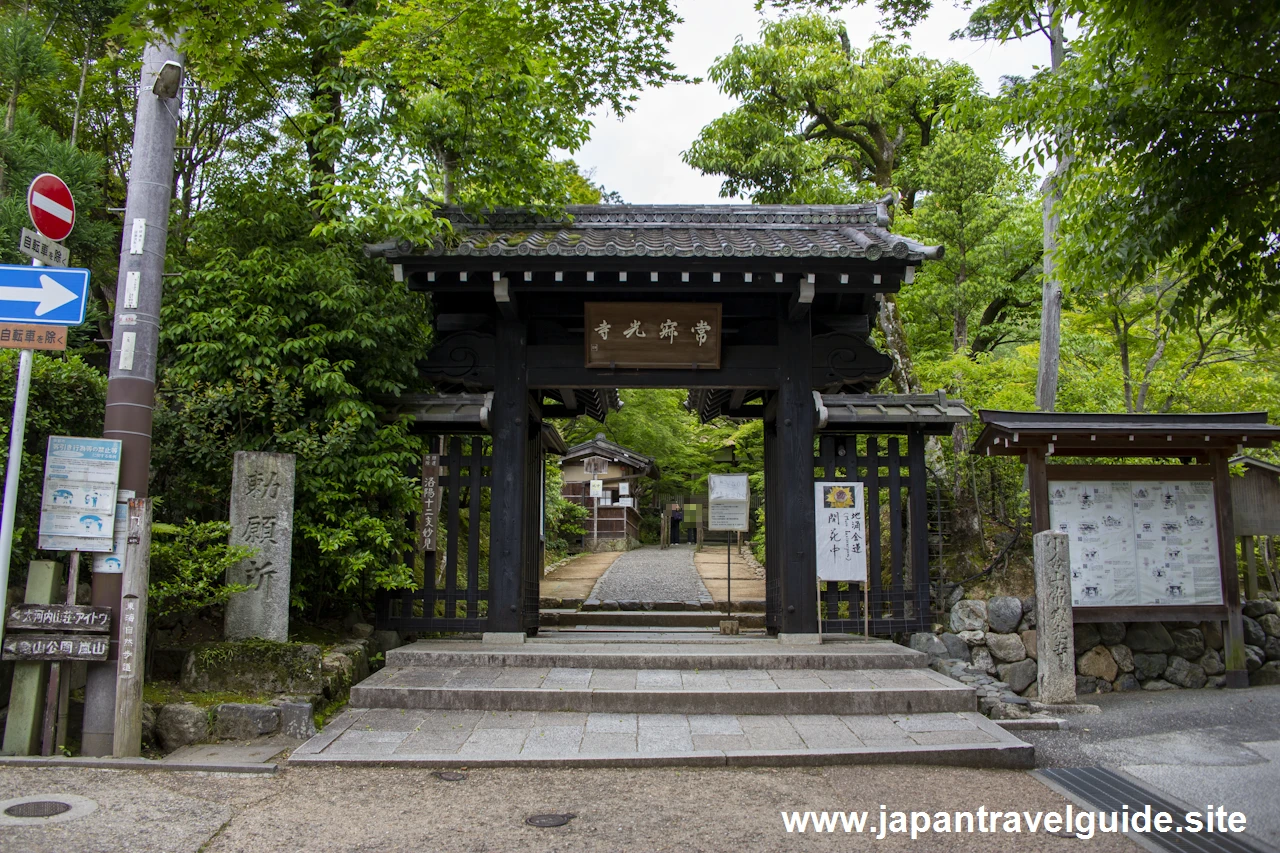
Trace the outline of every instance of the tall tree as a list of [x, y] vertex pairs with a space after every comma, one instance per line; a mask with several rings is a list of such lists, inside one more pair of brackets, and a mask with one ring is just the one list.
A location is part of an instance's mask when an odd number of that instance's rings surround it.
[[[1280, 5], [1237, 0], [1109, 0], [1096, 2], [1071, 1], [1065, 10], [1079, 13], [1082, 31], [1061, 74], [1040, 74], [1016, 87], [1011, 101], [1018, 130], [1041, 141], [1037, 153], [1069, 164], [1062, 175], [1065, 206], [1073, 213], [1060, 250], [1065, 261], [1091, 279], [1127, 278], [1140, 282], [1171, 260], [1185, 265], [1191, 277], [1174, 308], [1189, 321], [1205, 298], [1213, 310], [1228, 308], [1253, 317], [1271, 314], [1280, 304], [1280, 270], [1275, 235], [1280, 232], [1280, 161], [1271, 153], [1280, 148], [1280, 80], [1275, 73], [1275, 57], [1280, 50]], [[1053, 133], [1059, 127], [1070, 128], [1070, 134]]]
[[[1060, 156], [1041, 186], [1043, 251], [1042, 262], [1039, 365], [1037, 373], [1036, 404], [1043, 411], [1055, 411], [1060, 372], [1062, 315], [1064, 294], [1058, 248], [1062, 209], [1062, 175], [1071, 162], [1068, 156]], [[1066, 57], [1063, 3], [1059, 0], [990, 0], [974, 10], [968, 26], [954, 35], [1002, 42], [1038, 34], [1048, 39], [1050, 64], [1044, 74], [1054, 77], [1061, 75]], [[1071, 132], [1069, 127], [1061, 123], [1045, 129], [1060, 148]]]
[[[910, 212], [921, 189], [917, 159], [945, 128], [944, 108], [977, 96], [978, 81], [967, 66], [913, 56], [906, 48], [878, 39], [864, 52], [853, 48], [842, 23], [819, 15], [801, 15], [765, 26], [759, 44], [738, 44], [711, 67], [710, 75], [723, 91], [739, 100], [742, 105], [711, 122], [684, 154], [685, 161], [704, 172], [723, 175], [722, 195], [748, 194], [759, 203], [836, 203], [872, 198], [888, 191], [900, 193], [904, 210]], [[919, 389], [895, 297], [883, 295], [877, 320], [894, 363], [893, 382], [900, 392], [909, 393]]]

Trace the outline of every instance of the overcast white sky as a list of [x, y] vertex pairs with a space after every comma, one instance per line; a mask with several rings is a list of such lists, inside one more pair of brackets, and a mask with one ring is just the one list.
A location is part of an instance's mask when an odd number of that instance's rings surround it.
[[[710, 81], [697, 85], [671, 86], [642, 93], [634, 111], [621, 121], [612, 116], [598, 117], [592, 139], [573, 156], [583, 170], [595, 169], [595, 182], [619, 193], [627, 203], [721, 203], [718, 177], [705, 176], [684, 164], [680, 156], [707, 123], [734, 106]], [[992, 45], [948, 38], [967, 22], [968, 12], [954, 5], [954, 0], [936, 0], [929, 18], [913, 31], [910, 43], [915, 52], [937, 59], [952, 59], [972, 65], [988, 92], [996, 92], [1001, 75], [1029, 74], [1035, 66], [1048, 63], [1048, 42], [1038, 35], [1018, 43]], [[729, 51], [740, 35], [747, 42], [757, 41], [762, 18], [755, 10], [753, 0], [674, 0], [684, 22], [676, 27], [669, 54], [681, 73], [703, 77], [714, 60]], [[862, 48], [878, 30], [875, 8], [858, 8], [843, 12], [853, 44]]]

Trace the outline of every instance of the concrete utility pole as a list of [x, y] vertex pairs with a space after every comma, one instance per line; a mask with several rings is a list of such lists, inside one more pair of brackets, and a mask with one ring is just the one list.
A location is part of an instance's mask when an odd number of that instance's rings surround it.
[[[159, 322], [170, 203], [173, 192], [174, 149], [181, 104], [182, 61], [179, 38], [147, 45], [143, 56], [125, 212], [106, 403], [104, 437], [123, 441], [119, 487], [143, 499], [148, 493]], [[119, 627], [123, 575], [93, 573], [93, 605], [112, 607], [112, 644], [108, 662], [89, 665], [86, 685], [82, 753], [88, 756], [112, 755], [115, 716]]]

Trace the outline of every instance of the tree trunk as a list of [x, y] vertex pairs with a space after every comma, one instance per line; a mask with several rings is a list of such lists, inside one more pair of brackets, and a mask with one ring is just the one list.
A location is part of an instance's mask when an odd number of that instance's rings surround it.
[[906, 394], [919, 392], [919, 385], [916, 377], [904, 326], [893, 294], [883, 293], [875, 295], [879, 302], [878, 321], [881, 331], [885, 338], [886, 348], [893, 363], [891, 378], [897, 392]]
[[[1062, 288], [1055, 257], [1059, 224], [1058, 205], [1061, 199], [1060, 178], [1068, 162], [1065, 158], [1060, 158], [1052, 175], [1047, 178], [1043, 186], [1043, 264], [1042, 307], [1039, 361], [1036, 394], [1036, 406], [1043, 411], [1054, 411], [1059, 377], [1061, 331]], [[1048, 10], [1051, 20], [1050, 35], [1052, 72], [1058, 74], [1064, 60], [1065, 44], [1061, 20], [1055, 3], [1051, 3]]]
[[86, 36], [85, 47], [81, 62], [79, 82], [73, 115], [73, 122], [69, 140], [72, 147], [76, 145], [85, 87], [89, 62], [89, 54], [91, 42], [89, 36]]

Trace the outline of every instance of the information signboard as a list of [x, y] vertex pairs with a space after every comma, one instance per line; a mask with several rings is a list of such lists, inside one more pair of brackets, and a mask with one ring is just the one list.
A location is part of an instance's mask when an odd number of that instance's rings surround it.
[[117, 440], [58, 436], [49, 436], [38, 541], [40, 549], [60, 551], [112, 552], [121, 443]]
[[708, 478], [708, 506], [707, 529], [713, 531], [747, 531], [749, 519], [749, 489], [748, 474], [710, 474]]
[[818, 581], [866, 582], [867, 573], [864, 488], [862, 483], [832, 482], [817, 482], [815, 486], [816, 555]]
[[1060, 481], [1049, 482], [1050, 527], [1069, 536], [1073, 606], [1213, 605], [1223, 603], [1216, 511], [1212, 481], [1169, 480], [1113, 481]]

